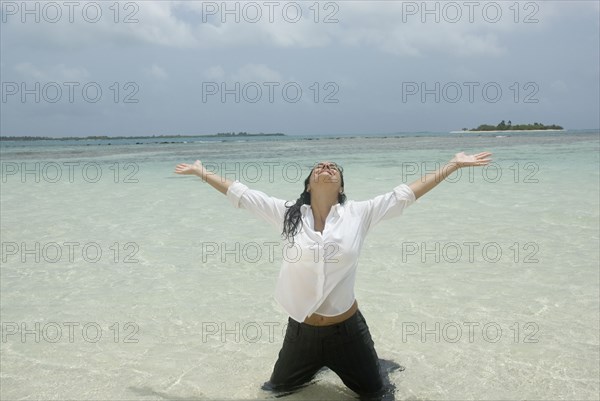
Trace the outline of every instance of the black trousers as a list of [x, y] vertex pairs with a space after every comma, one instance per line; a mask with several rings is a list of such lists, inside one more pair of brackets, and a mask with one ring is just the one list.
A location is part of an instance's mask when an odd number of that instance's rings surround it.
[[383, 390], [384, 385], [380, 372], [379, 360], [366, 322], [359, 309], [355, 314], [343, 322], [327, 326], [313, 326], [298, 322], [289, 318], [288, 325], [283, 344], [270, 379], [262, 388], [266, 390], [277, 391], [288, 391], [296, 389], [310, 381], [321, 368], [327, 367], [336, 373], [348, 388], [360, 395], [374, 395]]

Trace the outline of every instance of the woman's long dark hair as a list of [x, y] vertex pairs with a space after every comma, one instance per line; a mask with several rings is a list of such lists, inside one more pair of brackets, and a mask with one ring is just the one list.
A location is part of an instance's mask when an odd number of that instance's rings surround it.
[[[307, 189], [311, 177], [314, 169], [313, 168], [304, 182], [304, 190], [294, 204], [290, 206], [286, 206], [287, 209], [285, 214], [282, 235], [288, 241], [291, 237], [293, 243], [293, 238], [300, 230], [302, 225], [301, 216], [301, 206], [305, 204], [310, 205], [311, 203], [311, 196]], [[343, 170], [341, 166], [337, 165], [341, 181], [341, 188], [344, 188]], [[338, 195], [338, 203], [343, 204], [346, 200], [346, 196], [343, 192]]]

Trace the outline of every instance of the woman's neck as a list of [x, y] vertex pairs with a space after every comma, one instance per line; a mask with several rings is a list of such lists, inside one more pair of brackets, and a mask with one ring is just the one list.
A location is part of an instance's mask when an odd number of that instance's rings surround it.
[[315, 231], [323, 231], [327, 217], [331, 209], [334, 205], [338, 203], [338, 197], [334, 194], [319, 194], [319, 196], [311, 196], [311, 207], [313, 214], [315, 225]]

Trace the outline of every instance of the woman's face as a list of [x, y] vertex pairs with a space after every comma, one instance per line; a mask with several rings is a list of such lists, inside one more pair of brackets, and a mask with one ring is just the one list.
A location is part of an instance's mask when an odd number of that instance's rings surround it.
[[311, 184], [315, 185], [326, 184], [334, 184], [337, 189], [340, 189], [342, 184], [341, 173], [342, 175], [341, 168], [336, 163], [332, 162], [325, 161], [319, 163], [313, 168], [310, 181], [309, 188]]

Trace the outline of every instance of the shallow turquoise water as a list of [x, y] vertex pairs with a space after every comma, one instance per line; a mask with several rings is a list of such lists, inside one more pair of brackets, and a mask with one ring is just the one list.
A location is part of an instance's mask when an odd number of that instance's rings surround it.
[[[85, 146], [76, 142], [51, 145], [2, 143], [1, 209], [2, 257], [1, 279], [2, 365], [0, 376], [3, 399], [108, 399], [205, 398], [254, 399], [268, 396], [258, 387], [268, 378], [280, 347], [286, 316], [272, 298], [282, 253], [276, 232], [243, 210], [235, 210], [222, 195], [196, 178], [173, 174], [175, 164], [200, 159], [208, 166], [279, 198], [295, 199], [301, 191], [301, 183], [314, 162], [327, 159], [343, 164], [348, 198], [362, 200], [383, 193], [402, 182], [409, 183], [459, 152], [493, 151], [494, 165], [486, 169], [463, 169], [412, 205], [400, 218], [383, 222], [371, 232], [361, 255], [356, 294], [381, 357], [399, 362], [407, 370], [391, 374], [398, 399], [596, 399], [599, 389], [599, 142], [598, 131], [494, 136], [405, 134], [385, 137], [290, 138], [244, 141], [134, 144], [118, 143]], [[353, 395], [332, 372], [325, 372], [318, 382], [288, 399], [347, 398]]]

